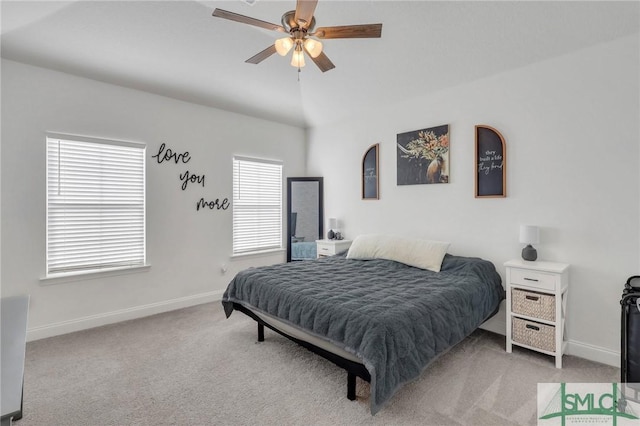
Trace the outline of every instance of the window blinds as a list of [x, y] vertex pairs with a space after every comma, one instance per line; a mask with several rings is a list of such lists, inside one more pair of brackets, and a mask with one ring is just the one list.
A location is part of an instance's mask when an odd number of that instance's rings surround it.
[[104, 269], [140, 266], [145, 265], [145, 145], [85, 138], [73, 140], [47, 136], [47, 275], [95, 271]]
[[233, 254], [239, 254], [256, 251], [282, 248], [282, 164], [278, 162], [233, 157]]

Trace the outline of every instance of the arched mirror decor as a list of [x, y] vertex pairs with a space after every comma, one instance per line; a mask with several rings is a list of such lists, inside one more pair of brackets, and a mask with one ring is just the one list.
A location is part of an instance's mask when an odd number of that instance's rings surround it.
[[362, 164], [362, 199], [379, 199], [379, 144], [375, 144], [368, 149], [363, 157]]
[[323, 177], [289, 177], [287, 183], [287, 262], [316, 259], [317, 255], [316, 240], [323, 239]]

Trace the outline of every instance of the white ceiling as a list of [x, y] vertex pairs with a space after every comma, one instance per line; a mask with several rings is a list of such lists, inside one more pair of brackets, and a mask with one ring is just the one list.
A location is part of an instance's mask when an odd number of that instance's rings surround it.
[[302, 127], [310, 127], [346, 118], [352, 113], [452, 86], [639, 32], [640, 24], [640, 4], [636, 1], [619, 2], [447, 1], [351, 1], [319, 0], [315, 15], [316, 27], [383, 22], [382, 39], [326, 39], [324, 51], [337, 68], [322, 74], [309, 59], [298, 79], [297, 70], [289, 65], [290, 59], [274, 55], [257, 65], [247, 64], [245, 60], [274, 42], [282, 34], [210, 16], [216, 7], [278, 24], [283, 13], [295, 9], [295, 1], [256, 0], [252, 6], [241, 0], [221, 1], [1, 1], [1, 51], [2, 57], [189, 101]]

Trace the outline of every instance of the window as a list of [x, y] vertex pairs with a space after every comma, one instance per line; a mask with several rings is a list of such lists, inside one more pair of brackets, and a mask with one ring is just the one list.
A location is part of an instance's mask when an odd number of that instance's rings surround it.
[[237, 254], [274, 249], [282, 249], [282, 163], [280, 162], [233, 157], [233, 254]]
[[145, 146], [141, 144], [62, 135], [48, 135], [47, 143], [47, 276], [100, 271], [109, 269], [141, 266], [145, 265]]

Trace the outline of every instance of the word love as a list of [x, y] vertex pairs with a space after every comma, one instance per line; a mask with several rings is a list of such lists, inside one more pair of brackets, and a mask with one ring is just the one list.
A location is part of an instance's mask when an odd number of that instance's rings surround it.
[[230, 207], [230, 204], [228, 198], [224, 198], [221, 202], [218, 198], [214, 201], [206, 201], [203, 197], [196, 203], [196, 210], [198, 211], [202, 208], [208, 207], [209, 209], [226, 210]]
[[174, 152], [169, 148], [165, 149], [165, 143], [162, 143], [157, 154], [152, 156], [152, 158], [156, 158], [157, 163], [160, 164], [164, 161], [169, 161], [173, 160], [177, 164], [180, 162], [187, 164], [191, 159], [189, 152], [179, 153]]

